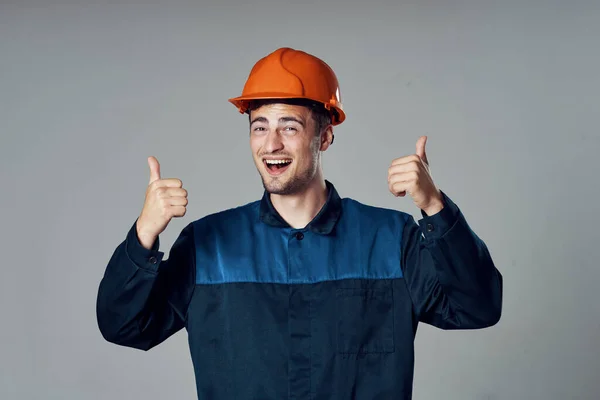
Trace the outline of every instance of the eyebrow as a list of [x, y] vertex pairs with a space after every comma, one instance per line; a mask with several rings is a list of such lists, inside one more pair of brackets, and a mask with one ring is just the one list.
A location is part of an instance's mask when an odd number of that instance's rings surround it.
[[[289, 116], [291, 117], [281, 117], [278, 122], [295, 122], [299, 124], [303, 127], [305, 126], [304, 122], [301, 120], [297, 118], [293, 117]], [[261, 122], [268, 123], [268, 120], [264, 117], [256, 117], [251, 121], [250, 125], [254, 124], [256, 122]]]

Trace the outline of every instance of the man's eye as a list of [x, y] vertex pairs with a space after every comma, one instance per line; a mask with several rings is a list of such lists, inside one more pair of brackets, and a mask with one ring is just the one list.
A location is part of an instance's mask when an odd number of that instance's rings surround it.
[[254, 131], [263, 131], [266, 129], [263, 127], [256, 127], [255, 126]]
[[298, 130], [294, 127], [290, 126], [286, 127], [285, 126], [284, 130], [290, 131], [294, 131]]

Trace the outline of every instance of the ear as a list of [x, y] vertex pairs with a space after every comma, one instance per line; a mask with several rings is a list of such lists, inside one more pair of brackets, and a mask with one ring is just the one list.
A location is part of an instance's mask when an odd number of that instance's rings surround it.
[[333, 142], [334, 135], [333, 134], [333, 127], [332, 125], [328, 125], [321, 134], [320, 152], [321, 151], [326, 151], [328, 148]]

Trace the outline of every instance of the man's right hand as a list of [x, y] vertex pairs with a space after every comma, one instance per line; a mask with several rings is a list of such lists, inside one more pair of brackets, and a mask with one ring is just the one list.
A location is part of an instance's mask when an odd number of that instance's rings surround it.
[[173, 217], [182, 217], [186, 214], [187, 196], [187, 190], [182, 188], [182, 180], [175, 178], [165, 179], [161, 179], [160, 174], [160, 165], [155, 157], [151, 156], [147, 158], [150, 171], [150, 179], [148, 187], [146, 191], [145, 203], [136, 224], [136, 229], [139, 241], [147, 249], [151, 249], [159, 234], [163, 232]]

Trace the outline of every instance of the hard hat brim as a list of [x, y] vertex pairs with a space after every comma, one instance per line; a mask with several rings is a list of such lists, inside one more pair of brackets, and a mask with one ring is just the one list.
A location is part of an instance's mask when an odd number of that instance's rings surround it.
[[[287, 99], [293, 99], [300, 98], [315, 101], [321, 103], [321, 101], [308, 97], [289, 94], [290, 93], [270, 92], [266, 92], [264, 93], [257, 93], [247, 96], [241, 96], [228, 99], [228, 101], [238, 108], [240, 113], [246, 113], [250, 101], [255, 100]], [[332, 119], [332, 125], [337, 125], [342, 123], [346, 117], [342, 107], [326, 104], [326, 108], [331, 107], [335, 109], [339, 116]]]

